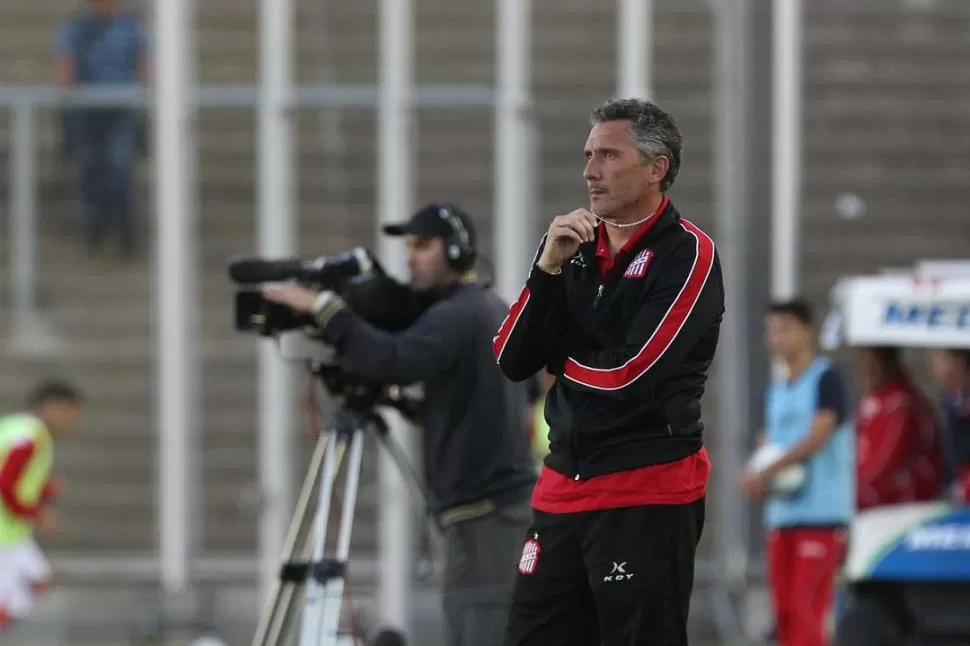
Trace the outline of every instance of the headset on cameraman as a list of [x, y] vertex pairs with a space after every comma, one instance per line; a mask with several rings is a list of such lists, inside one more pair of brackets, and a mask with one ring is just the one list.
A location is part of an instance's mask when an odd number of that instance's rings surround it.
[[452, 231], [452, 235], [445, 239], [445, 258], [451, 268], [463, 273], [469, 271], [477, 260], [477, 250], [471, 245], [470, 236], [461, 218], [456, 215], [451, 205], [443, 204], [438, 207], [438, 216], [447, 221]]

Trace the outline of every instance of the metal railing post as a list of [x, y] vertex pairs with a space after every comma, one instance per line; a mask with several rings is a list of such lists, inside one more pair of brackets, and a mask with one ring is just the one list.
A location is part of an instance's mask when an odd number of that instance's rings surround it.
[[19, 102], [13, 106], [11, 113], [10, 195], [11, 233], [10, 240], [12, 313], [15, 329], [22, 332], [34, 317], [36, 302], [35, 296], [36, 284], [35, 258], [36, 252], [36, 170], [35, 165], [36, 149], [33, 107], [29, 102]]

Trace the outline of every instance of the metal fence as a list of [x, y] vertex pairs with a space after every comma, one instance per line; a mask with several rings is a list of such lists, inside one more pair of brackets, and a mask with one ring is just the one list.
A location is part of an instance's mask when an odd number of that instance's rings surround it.
[[[150, 110], [154, 103], [153, 92], [135, 87], [76, 88], [66, 89], [53, 86], [0, 86], [0, 109], [7, 111], [11, 136], [9, 156], [10, 182], [9, 206], [10, 224], [9, 248], [10, 314], [20, 336], [28, 335], [37, 317], [36, 286], [36, 261], [37, 195], [39, 184], [37, 173], [37, 115], [39, 111], [75, 107], [130, 107]], [[374, 108], [379, 103], [379, 87], [367, 85], [298, 87], [293, 96], [291, 109], [336, 108]], [[414, 94], [415, 107], [492, 107], [495, 103], [495, 90], [492, 86], [472, 85], [419, 86]], [[195, 104], [198, 108], [225, 109], [247, 108], [255, 110], [260, 106], [261, 90], [258, 86], [202, 86], [197, 90]]]

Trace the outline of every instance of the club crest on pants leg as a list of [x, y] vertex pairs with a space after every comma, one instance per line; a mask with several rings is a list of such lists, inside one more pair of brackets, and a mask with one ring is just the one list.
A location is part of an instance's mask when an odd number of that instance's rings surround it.
[[541, 551], [538, 541], [534, 538], [530, 538], [525, 542], [518, 566], [519, 572], [524, 575], [531, 575], [535, 573]]

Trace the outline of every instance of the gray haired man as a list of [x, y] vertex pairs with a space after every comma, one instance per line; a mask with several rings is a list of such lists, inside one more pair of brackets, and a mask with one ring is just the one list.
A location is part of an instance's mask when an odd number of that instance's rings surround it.
[[589, 206], [554, 218], [540, 245], [530, 277], [495, 338], [492, 350], [509, 379], [524, 381], [544, 366], [556, 379], [544, 402], [551, 446], [532, 497], [535, 522], [525, 538], [504, 646], [687, 646], [686, 624], [693, 581], [695, 551], [702, 531], [710, 463], [702, 441], [701, 398], [717, 344], [724, 299], [720, 267], [713, 241], [698, 227], [682, 217], [666, 194], [676, 178], [681, 159], [681, 133], [672, 117], [654, 104], [631, 98], [607, 102], [594, 111], [584, 153]]

